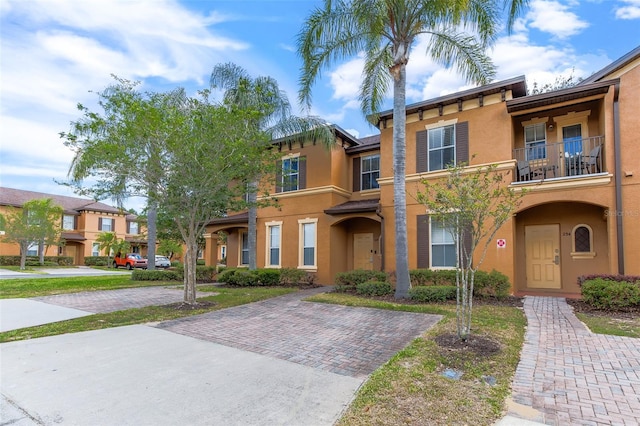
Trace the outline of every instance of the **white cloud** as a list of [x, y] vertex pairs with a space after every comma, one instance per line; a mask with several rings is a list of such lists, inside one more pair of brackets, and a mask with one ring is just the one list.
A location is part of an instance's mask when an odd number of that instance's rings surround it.
[[554, 0], [533, 0], [529, 6], [529, 11], [526, 15], [526, 19], [529, 21], [529, 26], [538, 30], [549, 33], [559, 38], [566, 38], [576, 34], [590, 25], [581, 19], [574, 13], [570, 11], [568, 6], [562, 4], [558, 1]]
[[332, 99], [349, 100], [357, 99], [362, 79], [362, 74], [364, 66], [364, 56], [361, 54], [355, 58], [344, 63], [335, 68], [329, 75], [329, 84], [331, 85], [333, 92]]
[[622, 3], [626, 5], [615, 8], [615, 14], [616, 18], [621, 19], [627, 20], [638, 19], [640, 18], [640, 0], [621, 0], [621, 4]]

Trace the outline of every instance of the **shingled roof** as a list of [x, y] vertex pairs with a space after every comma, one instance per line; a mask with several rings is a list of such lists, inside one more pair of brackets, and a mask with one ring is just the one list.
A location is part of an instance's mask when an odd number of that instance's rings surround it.
[[88, 199], [29, 191], [10, 188], [0, 187], [0, 205], [16, 207], [22, 207], [24, 203], [36, 199], [52, 199], [53, 202], [64, 209], [65, 214], [79, 214], [83, 211], [93, 211], [107, 213], [120, 214], [124, 213], [120, 209], [103, 203]]

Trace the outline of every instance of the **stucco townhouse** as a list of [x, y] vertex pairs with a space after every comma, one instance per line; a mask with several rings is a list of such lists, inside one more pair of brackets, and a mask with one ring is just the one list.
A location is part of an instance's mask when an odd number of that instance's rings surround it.
[[[449, 233], [429, 217], [424, 206], [413, 199], [422, 179], [438, 179], [445, 175], [447, 163], [466, 162], [472, 168], [495, 163], [500, 171], [509, 173], [508, 185], [517, 190], [528, 189], [517, 211], [491, 242], [482, 269], [500, 271], [509, 277], [515, 294], [579, 295], [578, 276], [589, 274], [640, 274], [640, 46], [573, 87], [529, 96], [524, 75], [406, 106], [406, 162], [407, 218], [410, 268], [453, 268], [455, 244]], [[335, 147], [329, 150], [318, 144], [274, 141], [279, 153], [277, 184], [270, 191], [279, 204], [257, 210], [257, 258], [259, 267], [297, 268], [316, 273], [319, 283], [332, 284], [336, 273], [354, 269], [395, 270], [395, 251], [392, 156], [393, 111], [382, 111], [376, 124], [380, 135], [357, 139], [335, 125]], [[247, 231], [248, 213], [240, 212], [212, 221], [207, 228], [204, 258], [209, 265], [218, 261], [217, 232], [227, 233], [226, 261], [229, 267], [248, 265]]]

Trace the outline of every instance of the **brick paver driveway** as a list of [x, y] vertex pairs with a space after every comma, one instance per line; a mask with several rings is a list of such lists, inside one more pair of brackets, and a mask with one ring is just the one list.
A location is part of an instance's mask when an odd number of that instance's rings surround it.
[[300, 299], [324, 289], [313, 289], [287, 295], [259, 302], [157, 324], [158, 328], [240, 349], [281, 359], [339, 374], [355, 377], [366, 377], [396, 353], [439, 321], [442, 316], [305, 302]]
[[[36, 297], [31, 299], [34, 300], [55, 305], [67, 307], [94, 313], [105, 313], [128, 309], [162, 305], [181, 302], [183, 299], [183, 289], [178, 287], [158, 287], [146, 287], [122, 289], [62, 294], [57, 295]], [[196, 297], [201, 297], [213, 294], [198, 292]]]

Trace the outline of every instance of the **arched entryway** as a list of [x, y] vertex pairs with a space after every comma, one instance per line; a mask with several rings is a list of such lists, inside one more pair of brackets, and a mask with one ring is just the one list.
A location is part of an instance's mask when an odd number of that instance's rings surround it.
[[609, 241], [607, 220], [604, 207], [586, 203], [574, 202], [552, 202], [531, 207], [517, 213], [516, 218], [516, 294], [554, 294], [570, 296], [580, 296], [580, 288], [577, 281], [578, 276], [601, 273], [609, 273]]

